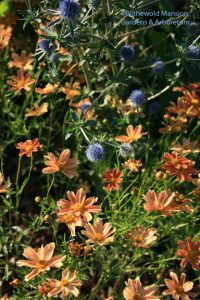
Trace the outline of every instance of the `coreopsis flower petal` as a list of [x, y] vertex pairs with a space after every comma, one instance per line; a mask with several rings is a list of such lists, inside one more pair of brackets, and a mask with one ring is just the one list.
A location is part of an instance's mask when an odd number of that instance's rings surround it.
[[36, 138], [32, 140], [26, 140], [25, 142], [21, 142], [17, 144], [16, 148], [21, 150], [20, 151], [19, 156], [27, 155], [25, 156], [30, 157], [31, 157], [33, 153], [33, 152], [37, 152], [39, 147], [41, 147], [41, 143], [40, 145], [38, 138]]
[[142, 137], [142, 136], [146, 134], [147, 133], [142, 133], [142, 125], [139, 125], [134, 128], [132, 125], [129, 125], [126, 130], [127, 134], [127, 136], [119, 136], [115, 137], [115, 140], [120, 142], [127, 143], [131, 143], [136, 140], [137, 140]]
[[179, 248], [176, 253], [176, 256], [181, 257], [182, 257], [181, 264], [180, 264], [182, 268], [185, 268], [188, 262], [192, 267], [195, 270], [199, 270], [200, 268], [200, 241], [193, 241], [191, 237], [188, 237], [185, 242], [182, 240], [178, 242]]
[[164, 280], [166, 285], [169, 288], [163, 292], [163, 295], [172, 295], [172, 298], [176, 300], [189, 300], [196, 297], [196, 294], [189, 292], [193, 287], [193, 282], [189, 281], [185, 282], [186, 275], [183, 273], [181, 274], [180, 281], [178, 278], [175, 272], [170, 272], [171, 281], [170, 279], [166, 279]]
[[98, 218], [94, 221], [93, 225], [89, 224], [89, 223], [85, 225], [85, 230], [82, 230], [81, 233], [87, 237], [88, 237], [87, 243], [96, 243], [100, 245], [105, 245], [111, 242], [113, 242], [114, 238], [115, 237], [111, 236], [115, 231], [115, 229], [112, 229], [111, 231], [112, 224], [110, 223], [105, 223], [104, 225], [102, 219]]
[[52, 267], [60, 268], [63, 264], [63, 260], [65, 260], [66, 256], [61, 255], [53, 256], [54, 249], [55, 247], [55, 243], [51, 243], [44, 246], [42, 245], [41, 247], [36, 250], [35, 251], [32, 247], [28, 247], [24, 249], [24, 251], [23, 256], [27, 258], [29, 260], [20, 260], [16, 262], [19, 267], [24, 266], [29, 267], [34, 269], [30, 272], [30, 273], [25, 276], [25, 281], [29, 281], [40, 273], [44, 272], [48, 270]]
[[58, 157], [52, 153], [48, 153], [46, 163], [45, 161], [45, 165], [47, 165], [47, 167], [42, 169], [42, 172], [45, 174], [51, 174], [59, 172], [62, 172], [66, 177], [71, 178], [72, 178], [78, 175], [75, 169], [77, 167], [78, 161], [78, 160], [74, 158], [70, 158], [71, 151], [68, 149], [66, 149], [62, 151], [59, 157]]
[[125, 299], [126, 300], [131, 300], [135, 299], [140, 300], [159, 300], [160, 298], [160, 296], [156, 296], [157, 288], [155, 285], [147, 286], [148, 287], [143, 287], [139, 278], [138, 276], [135, 280], [129, 278], [127, 282], [125, 282], [126, 286], [124, 290], [123, 291], [123, 295]]

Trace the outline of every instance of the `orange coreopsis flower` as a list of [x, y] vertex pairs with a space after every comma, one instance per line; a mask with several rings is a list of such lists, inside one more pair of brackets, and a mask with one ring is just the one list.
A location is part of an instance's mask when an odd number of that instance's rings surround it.
[[80, 84], [77, 82], [75, 82], [72, 86], [68, 83], [65, 84], [65, 86], [60, 88], [60, 91], [65, 94], [66, 94], [66, 99], [70, 100], [71, 99], [74, 97], [79, 95], [80, 93]]
[[115, 237], [111, 236], [115, 231], [115, 229], [112, 229], [111, 231], [112, 224], [110, 223], [105, 223], [104, 225], [102, 219], [98, 218], [94, 221], [93, 225], [89, 224], [89, 223], [84, 226], [85, 230], [82, 230], [81, 233], [87, 237], [88, 237], [87, 243], [96, 243], [99, 245], [105, 245], [111, 242], [113, 242], [114, 238]]
[[115, 167], [112, 171], [108, 169], [105, 172], [104, 177], [104, 181], [109, 184], [106, 186], [106, 190], [109, 191], [113, 190], [111, 189], [118, 190], [119, 190], [119, 184], [122, 180], [123, 173], [120, 171], [118, 171]]
[[37, 152], [39, 147], [41, 147], [41, 145], [38, 140], [38, 138], [36, 138], [32, 140], [26, 140], [25, 142], [21, 142], [17, 144], [16, 148], [21, 150], [20, 151], [19, 156], [21, 156], [26, 155], [27, 157], [31, 157], [33, 152]]
[[132, 125], [129, 125], [126, 130], [127, 134], [127, 136], [119, 136], [115, 137], [115, 140], [120, 142], [127, 143], [131, 143], [136, 140], [137, 140], [142, 137], [142, 136], [146, 134], [147, 133], [142, 133], [142, 125], [139, 125], [134, 128]]
[[93, 197], [86, 198], [86, 193], [81, 187], [76, 193], [69, 191], [67, 193], [68, 200], [62, 199], [57, 202], [58, 205], [60, 209], [58, 213], [59, 217], [67, 213], [72, 212], [76, 217], [80, 217], [83, 221], [83, 222], [87, 222], [91, 221], [92, 217], [92, 213], [98, 213], [102, 212], [100, 206], [96, 205], [93, 204], [97, 202], [97, 198]]
[[16, 262], [19, 267], [24, 266], [29, 267], [34, 269], [29, 273], [29, 274], [25, 276], [25, 281], [29, 281], [40, 273], [50, 270], [51, 266], [52, 267], [60, 268], [63, 264], [62, 261], [64, 261], [66, 257], [66, 256], [61, 255], [53, 256], [54, 249], [55, 247], [55, 243], [50, 243], [45, 246], [40, 246], [42, 247], [35, 250], [31, 247], [27, 247], [24, 251], [23, 256], [24, 256], [29, 260], [20, 260]]
[[183, 138], [183, 142], [182, 144], [178, 143], [173, 146], [172, 149], [173, 150], [176, 152], [185, 154], [192, 153], [199, 153], [200, 151], [200, 149], [196, 146], [198, 145], [198, 141], [190, 141], [190, 139]]
[[185, 267], [189, 262], [194, 270], [199, 270], [200, 258], [200, 241], [193, 241], [191, 237], [189, 237], [185, 240], [187, 241], [182, 241], [182, 240], [178, 242], [179, 248], [176, 253], [177, 256], [182, 257], [181, 264], [180, 264], [182, 268], [186, 268]]
[[4, 180], [3, 174], [0, 172], [0, 194], [3, 193], [7, 193], [8, 189], [8, 188], [7, 184], [3, 184]]
[[129, 176], [131, 172], [136, 173], [134, 172], [138, 172], [140, 168], [142, 165], [142, 164], [141, 160], [128, 159], [130, 160], [126, 161], [123, 165], [122, 163], [123, 168], [128, 170], [129, 171], [127, 175]]
[[38, 93], [44, 95], [50, 94], [52, 93], [56, 90], [58, 86], [57, 84], [53, 85], [49, 83], [48, 82], [44, 88], [35, 88], [36, 93]]
[[80, 294], [79, 288], [81, 285], [81, 283], [79, 279], [77, 279], [77, 271], [75, 271], [71, 273], [69, 270], [69, 268], [66, 268], [62, 273], [62, 277], [60, 281], [59, 281], [55, 279], [51, 279], [50, 282], [52, 289], [48, 294], [48, 297], [52, 297], [56, 295], [61, 292], [62, 293], [61, 296], [62, 299], [66, 298], [70, 294], [76, 297]]
[[9, 68], [15, 67], [21, 69], [27, 70], [31, 70], [33, 69], [32, 65], [31, 65], [34, 59], [33, 58], [31, 55], [31, 54], [26, 55], [26, 51], [24, 50], [23, 50], [20, 55], [16, 53], [14, 53], [12, 54], [12, 58], [13, 60], [9, 62], [8, 63]]
[[58, 210], [57, 216], [57, 220], [55, 220], [59, 223], [63, 223], [67, 225], [70, 231], [72, 236], [74, 236], [76, 235], [75, 230], [77, 226], [79, 227], [83, 226], [83, 222], [80, 217], [74, 216], [76, 215], [71, 212], [70, 212], [63, 214], [60, 215]]
[[158, 194], [156, 194], [153, 190], [149, 190], [145, 196], [144, 197], [145, 202], [144, 207], [145, 210], [151, 212], [156, 211], [160, 212], [162, 216], [169, 216], [173, 211], [177, 211], [177, 209], [173, 207], [173, 202], [175, 195], [175, 193], [171, 193], [170, 191], [162, 191]]
[[42, 172], [45, 174], [51, 174], [59, 172], [61, 172], [66, 176], [69, 178], [72, 178], [78, 175], [75, 169], [77, 167], [78, 161], [78, 160], [74, 158], [70, 158], [71, 151], [68, 149], [64, 149], [66, 150], [63, 150], [59, 156], [59, 157], [50, 152], [49, 152], [47, 156], [47, 160], [44, 164], [48, 166], [47, 167], [42, 169]]
[[173, 153], [166, 153], [163, 157], [163, 158], [165, 162], [162, 166], [169, 174], [176, 175], [179, 181], [181, 182], [188, 181], [188, 182], [192, 181], [192, 179], [191, 175], [193, 175], [197, 173], [196, 169], [193, 167], [195, 164], [196, 163], [186, 158], [181, 156], [176, 152], [171, 152]]
[[51, 280], [47, 281], [46, 281], [42, 283], [42, 284], [38, 286], [38, 294], [43, 295], [41, 296], [47, 297], [49, 292], [53, 289], [54, 289], [54, 286]]
[[8, 26], [8, 27], [3, 26], [5, 25], [0, 24], [0, 51], [7, 46], [10, 40], [12, 32], [12, 27]]
[[160, 296], [156, 296], [157, 288], [155, 285], [147, 286], [148, 287], [143, 287], [139, 278], [138, 276], [135, 280], [129, 278], [128, 281], [129, 282], [125, 282], [126, 286], [124, 290], [123, 291], [123, 295], [125, 299], [126, 300], [159, 300], [160, 298]]
[[25, 75], [23, 69], [19, 69], [17, 73], [17, 76], [12, 76], [10, 81], [9, 79], [7, 82], [7, 83], [12, 86], [9, 90], [12, 91], [12, 90], [17, 92], [18, 93], [22, 90], [30, 91], [31, 87], [35, 81], [34, 79], [31, 79], [31, 74], [28, 73], [26, 74]]
[[182, 194], [178, 193], [180, 192], [175, 192], [175, 196], [171, 204], [173, 208], [177, 210], [178, 211], [192, 212], [193, 210], [193, 208], [192, 207], [188, 205], [191, 201], [191, 200], [187, 198]]
[[34, 108], [33, 110], [29, 109], [26, 110], [26, 112], [25, 116], [28, 117], [37, 117], [42, 115], [46, 113], [47, 111], [48, 113], [48, 105], [50, 105], [46, 102], [42, 103], [40, 107], [36, 101], [34, 104]]
[[196, 297], [196, 294], [189, 292], [193, 287], [193, 282], [189, 281], [185, 282], [186, 275], [183, 272], [181, 275], [179, 280], [175, 272], [170, 272], [170, 276], [172, 280], [168, 279], [164, 279], [166, 285], [168, 289], [163, 292], [163, 295], [172, 295], [172, 298], [176, 300], [189, 300]]
[[128, 232], [124, 235], [129, 238], [131, 241], [133, 246], [136, 247], [148, 248], [157, 238], [157, 236], [155, 235], [157, 232], [158, 231], [154, 228], [143, 229], [140, 225], [137, 225], [132, 232]]

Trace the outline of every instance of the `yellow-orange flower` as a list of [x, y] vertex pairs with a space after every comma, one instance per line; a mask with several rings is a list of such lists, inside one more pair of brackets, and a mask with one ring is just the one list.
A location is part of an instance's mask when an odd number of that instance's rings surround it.
[[165, 283], [168, 288], [168, 289], [163, 292], [163, 295], [171, 295], [173, 299], [178, 300], [189, 300], [196, 297], [196, 294], [190, 292], [190, 291], [193, 287], [193, 282], [189, 281], [185, 282], [186, 275], [183, 272], [181, 275], [179, 280], [175, 272], [170, 272], [170, 276], [172, 280], [168, 279], [164, 279]]
[[74, 158], [70, 158], [71, 151], [68, 149], [64, 149], [66, 150], [63, 150], [59, 156], [59, 157], [50, 152], [49, 152], [47, 156], [47, 160], [44, 164], [48, 166], [47, 167], [42, 169], [42, 172], [45, 174], [54, 174], [52, 173], [62, 172], [63, 174], [69, 178], [72, 178], [78, 175], [75, 169], [77, 167], [78, 161], [78, 160]]
[[115, 237], [111, 236], [115, 231], [115, 229], [112, 229], [111, 231], [112, 224], [110, 223], [105, 223], [104, 225], [102, 219], [98, 218], [94, 221], [93, 225], [89, 224], [89, 223], [84, 226], [85, 230], [82, 230], [81, 233], [87, 237], [88, 237], [87, 243], [96, 243], [100, 245], [105, 245], [111, 242], [113, 242], [114, 238]]
[[40, 107], [36, 101], [34, 104], [34, 109], [30, 110], [32, 109], [27, 109], [26, 112], [25, 116], [28, 117], [37, 117], [42, 115], [46, 113], [47, 111], [48, 113], [48, 105], [50, 105], [46, 102], [42, 103]]
[[61, 216], [71, 212], [77, 217], [82, 218], [80, 219], [84, 221], [82, 222], [87, 222], [91, 221], [92, 217], [92, 213], [98, 213], [102, 212], [100, 206], [96, 205], [93, 204], [97, 202], [97, 198], [93, 197], [86, 198], [86, 193], [81, 187], [76, 193], [69, 191], [67, 193], [68, 200], [62, 199], [60, 199], [57, 203], [59, 207], [59, 210], [57, 214], [59, 216]]
[[41, 145], [38, 140], [38, 138], [33, 139], [35, 140], [26, 140], [28, 141], [18, 143], [16, 147], [18, 149], [20, 149], [19, 157], [20, 156], [26, 155], [27, 157], [31, 157], [33, 152], [37, 152], [39, 147], [41, 147]]
[[163, 158], [165, 162], [162, 166], [169, 174], [176, 175], [178, 180], [181, 182], [188, 181], [186, 182], [190, 182], [194, 179], [190, 176], [197, 173], [197, 170], [194, 168], [195, 162], [190, 160], [183, 156], [180, 156], [179, 153], [175, 152], [171, 152], [173, 153], [165, 153], [163, 157]]
[[142, 136], [146, 134], [147, 133], [142, 133], [142, 125], [139, 125], [134, 128], [132, 125], [129, 125], [126, 130], [127, 134], [127, 136], [119, 136], [115, 137], [115, 140], [120, 142], [127, 143], [131, 143], [136, 140], [137, 140], [142, 137]]
[[8, 63], [9, 68], [11, 68], [15, 67], [21, 69], [28, 70], [32, 70], [33, 68], [33, 66], [31, 65], [34, 59], [33, 58], [31, 55], [31, 54], [26, 55], [26, 51], [24, 50], [23, 50], [20, 55], [16, 53], [14, 53], [12, 54], [12, 58], [13, 60], [9, 62]]
[[78, 278], [77, 280], [77, 271], [75, 271], [71, 273], [69, 270], [69, 268], [66, 268], [62, 273], [62, 277], [60, 281], [55, 279], [51, 279], [50, 282], [50, 283], [52, 290], [48, 293], [48, 297], [52, 297], [56, 295], [61, 292], [62, 293], [61, 296], [62, 299], [66, 298], [70, 294], [74, 296], [74, 297], [78, 297], [79, 293], [80, 293], [79, 288], [81, 286], [81, 282]]
[[12, 91], [16, 91], [18, 93], [22, 90], [30, 91], [31, 87], [35, 81], [34, 79], [31, 79], [31, 75], [30, 73], [24, 74], [23, 68], [17, 71], [17, 76], [12, 76], [10, 81], [9, 79], [7, 82], [7, 83], [12, 86], [9, 90]]
[[3, 174], [0, 172], [0, 193], [7, 193], [8, 189], [8, 186], [5, 184], [3, 184], [4, 180]]
[[135, 280], [129, 278], [128, 281], [129, 282], [125, 282], [126, 286], [123, 292], [124, 298], [127, 300], [159, 300], [160, 298], [160, 296], [156, 296], [155, 294], [157, 291], [157, 287], [154, 285], [143, 287], [139, 278], [138, 276]]
[[177, 211], [177, 208], [173, 207], [175, 193], [171, 193], [170, 191], [162, 191], [158, 194], [156, 194], [153, 190], [149, 190], [145, 196], [144, 197], [145, 202], [144, 207], [145, 210], [151, 212], [156, 211], [160, 212], [162, 216], [169, 216], [173, 211]]
[[139, 171], [139, 170], [142, 165], [142, 164], [141, 160], [128, 159], [130, 160], [126, 161], [123, 165], [122, 163], [123, 168], [128, 169], [126, 170], [130, 170], [129, 171], [127, 175], [129, 176], [131, 172], [135, 172], [134, 173]]
[[192, 153], [199, 153], [200, 151], [200, 149], [196, 146], [198, 145], [198, 141], [190, 141], [189, 137], [187, 140], [187, 138], [183, 138], [183, 141], [181, 145], [180, 143], [174, 144], [175, 145], [171, 148], [176, 152], [185, 154]]
[[155, 235], [157, 232], [158, 231], [154, 228], [143, 229], [140, 225], [137, 225], [132, 232], [128, 232], [124, 235], [129, 238], [131, 241], [133, 246], [136, 247], [148, 248], [157, 238], [157, 236]]
[[50, 94], [54, 92], [57, 88], [58, 86], [57, 84], [53, 85], [49, 83], [48, 82], [44, 88], [35, 88], [35, 92], [36, 92], [43, 95]]
[[5, 48], [8, 44], [12, 34], [12, 27], [8, 26], [8, 27], [3, 26], [5, 25], [0, 24], [0, 51], [4, 49], [2, 48]]
[[80, 84], [77, 82], [75, 82], [72, 86], [68, 83], [65, 84], [65, 86], [60, 88], [60, 92], [64, 93], [66, 95], [66, 99], [70, 100], [71, 99], [74, 97], [79, 95], [80, 93]]
[[41, 248], [36, 249], [35, 251], [32, 247], [28, 247], [24, 249], [24, 251], [23, 256], [27, 258], [29, 260], [20, 260], [16, 262], [19, 267], [24, 266], [29, 267], [34, 269], [30, 272], [30, 273], [25, 276], [25, 281], [29, 281], [40, 273], [50, 270], [51, 266], [52, 267], [60, 268], [63, 264], [62, 261], [64, 261], [66, 257], [66, 256], [61, 255], [53, 256], [53, 254], [55, 247], [55, 243], [50, 243], [45, 246], [42, 245]]

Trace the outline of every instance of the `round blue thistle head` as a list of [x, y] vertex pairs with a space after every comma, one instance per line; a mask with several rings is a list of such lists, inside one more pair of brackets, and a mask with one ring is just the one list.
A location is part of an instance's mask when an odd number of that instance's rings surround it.
[[192, 35], [198, 34], [200, 30], [200, 27], [198, 23], [196, 22], [192, 22], [188, 25], [187, 29], [188, 33]]
[[86, 150], [86, 155], [89, 161], [94, 162], [98, 161], [103, 159], [104, 157], [105, 152], [103, 146], [98, 143], [94, 143], [90, 145]]
[[123, 157], [127, 157], [131, 155], [133, 151], [133, 150], [132, 146], [128, 143], [123, 143], [120, 147], [120, 149], [119, 154]]
[[89, 8], [92, 8], [97, 9], [101, 3], [101, 0], [88, 0], [88, 4]]
[[132, 46], [128, 45], [124, 45], [120, 50], [120, 55], [122, 59], [127, 60], [133, 60], [135, 57], [135, 50]]
[[188, 50], [188, 56], [192, 58], [196, 59], [200, 58], [200, 48], [194, 45], [191, 45]]
[[42, 39], [39, 44], [39, 47], [46, 52], [49, 52], [55, 49], [55, 45], [52, 40], [48, 39]]
[[80, 8], [80, 7], [76, 0], [62, 0], [59, 2], [59, 6], [58, 9], [62, 17], [66, 19], [73, 19], [79, 14]]
[[152, 70], [155, 75], [162, 75], [165, 71], [165, 63], [161, 60], [157, 60], [153, 63]]
[[80, 108], [83, 112], [92, 105], [88, 103], [84, 103]]
[[133, 90], [129, 97], [130, 100], [137, 106], [141, 106], [142, 104], [145, 100], [145, 96], [143, 92], [141, 90], [137, 89], [135, 90]]
[[160, 111], [161, 107], [160, 102], [156, 101], [150, 101], [149, 107], [148, 108], [151, 113], [158, 113]]

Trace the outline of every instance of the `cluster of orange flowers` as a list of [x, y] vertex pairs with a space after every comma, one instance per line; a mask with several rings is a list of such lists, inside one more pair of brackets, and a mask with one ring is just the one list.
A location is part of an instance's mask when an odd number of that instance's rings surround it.
[[[159, 130], [162, 133], [170, 133], [179, 132], [183, 130], [187, 125], [188, 119], [195, 118], [200, 118], [200, 99], [197, 93], [197, 92], [200, 88], [200, 84], [198, 81], [198, 83], [187, 85], [189, 86], [181, 87], [174, 87], [173, 91], [175, 92], [179, 92], [183, 94], [183, 96], [179, 97], [177, 103], [171, 102], [171, 105], [167, 108], [167, 112], [164, 116], [165, 121], [162, 124], [165, 126]], [[174, 114], [175, 116], [171, 115]]]

